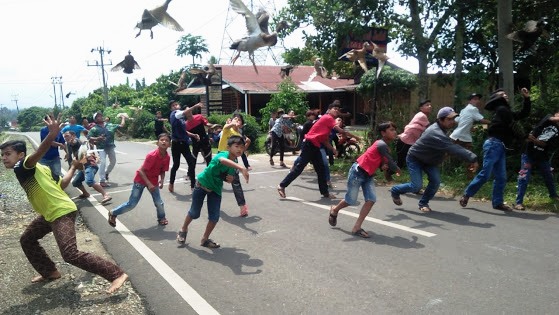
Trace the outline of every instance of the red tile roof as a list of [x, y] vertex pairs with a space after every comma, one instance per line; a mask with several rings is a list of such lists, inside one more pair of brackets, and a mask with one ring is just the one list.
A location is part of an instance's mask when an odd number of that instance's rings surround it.
[[[257, 66], [259, 74], [256, 73], [252, 65], [215, 65], [222, 68], [222, 77], [223, 81], [232, 87], [242, 92], [247, 92], [250, 94], [268, 94], [277, 91], [277, 86], [282, 80], [280, 73], [282, 66]], [[295, 66], [291, 71], [290, 76], [294, 83], [302, 90], [308, 93], [315, 92], [322, 92], [338, 90], [353, 90], [355, 87], [353, 79], [329, 79], [316, 76], [310, 81], [308, 81], [309, 77], [314, 73], [314, 66]]]

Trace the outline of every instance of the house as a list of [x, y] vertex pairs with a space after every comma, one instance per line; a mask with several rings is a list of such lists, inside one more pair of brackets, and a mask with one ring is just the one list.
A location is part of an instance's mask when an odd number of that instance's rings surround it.
[[[221, 111], [225, 113], [231, 113], [236, 110], [240, 110], [254, 116], [260, 116], [259, 110], [269, 102], [271, 95], [278, 92], [277, 88], [283, 79], [281, 74], [283, 66], [258, 66], [258, 74], [256, 74], [252, 65], [216, 65], [217, 68], [221, 67], [222, 79], [222, 106]], [[316, 76], [314, 66], [294, 66], [289, 72], [289, 76], [302, 92], [306, 93], [310, 108], [318, 108], [322, 113], [334, 99], [339, 99], [345, 109], [353, 114], [364, 107], [362, 99], [355, 94], [355, 85], [352, 79], [330, 79]], [[177, 95], [200, 95], [205, 94], [205, 88], [191, 88], [178, 92]]]

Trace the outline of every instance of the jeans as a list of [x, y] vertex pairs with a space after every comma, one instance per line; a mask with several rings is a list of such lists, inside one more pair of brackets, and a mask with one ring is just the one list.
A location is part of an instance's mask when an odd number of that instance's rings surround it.
[[411, 182], [393, 186], [390, 191], [391, 191], [392, 197], [399, 197], [399, 195], [406, 193], [419, 191], [422, 187], [423, 183], [423, 172], [427, 173], [428, 180], [428, 184], [423, 194], [418, 203], [419, 207], [428, 206], [429, 202], [435, 195], [440, 185], [440, 171], [438, 165], [429, 165], [422, 162], [410, 155], [408, 155], [406, 160]]
[[492, 174], [494, 175], [492, 201], [492, 206], [496, 207], [504, 203], [504, 192], [506, 181], [506, 156], [505, 147], [501, 140], [491, 137], [486, 140], [483, 145], [483, 162], [482, 169], [470, 183], [463, 194], [468, 197], [474, 196], [481, 187], [488, 181]]
[[326, 153], [327, 149], [325, 147], [321, 147], [320, 149], [320, 153], [321, 153], [324, 166], [324, 172], [327, 183], [328, 182], [331, 180], [331, 176], [329, 168], [329, 161], [327, 151]]
[[208, 220], [214, 222], [218, 222], [220, 217], [221, 196], [216, 193], [212, 191], [207, 191], [200, 186], [196, 186], [192, 193], [191, 206], [188, 215], [193, 219], [199, 219], [201, 211], [205, 197], [207, 196]]
[[106, 177], [105, 179], [106, 174], [105, 169], [106, 171], [107, 159], [107, 154], [104, 149], [101, 149], [98, 151], [99, 155], [99, 162], [98, 164], [100, 183], [106, 182]]
[[51, 172], [52, 175], [60, 177], [61, 175], [61, 166], [60, 157], [57, 157], [53, 159], [40, 159], [39, 163], [46, 166], [50, 168]]
[[317, 174], [320, 193], [324, 196], [329, 196], [328, 185], [325, 176], [325, 172], [322, 157], [320, 152], [320, 148], [315, 146], [308, 141], [303, 141], [301, 148], [301, 152], [299, 157], [286, 177], [282, 181], [279, 185], [283, 188], [287, 187], [294, 180], [302, 173], [309, 162], [313, 165], [314, 169]]
[[116, 164], [116, 157], [115, 146], [107, 148], [107, 147], [103, 150], [105, 153], [109, 161], [108, 166], [107, 164], [106, 169], [104, 168], [100, 168], [99, 173], [100, 178], [100, 182], [104, 182], [105, 180], [105, 175], [110, 173], [114, 168]]
[[235, 198], [237, 202], [238, 206], [242, 206], [246, 205], [244, 194], [240, 180], [239, 172], [237, 169], [235, 172], [234, 178], [232, 182], [232, 187]]
[[270, 132], [271, 138], [271, 150], [270, 159], [272, 159], [274, 155], [275, 150], [279, 147], [279, 151], [280, 161], [281, 163], [284, 159], [285, 145], [285, 139], [283, 134], [279, 137], [274, 131]]
[[362, 188], [365, 201], [369, 201], [376, 202], [375, 186], [374, 183], [373, 176], [370, 176], [366, 173], [358, 168], [359, 164], [355, 163], [351, 166], [348, 174], [347, 189], [344, 199], [349, 205], [357, 205], [357, 198], [360, 186]]
[[199, 141], [194, 141], [193, 139], [192, 146], [192, 154], [195, 159], [197, 158], [199, 152], [200, 153], [201, 153], [206, 163], [208, 166], [212, 158], [212, 152], [211, 145], [209, 141], [209, 139], [206, 135], [205, 137], [201, 136]]
[[521, 170], [520, 168], [517, 184], [518, 187], [516, 200], [516, 204], [523, 204], [523, 200], [525, 195], [529, 180], [530, 180], [532, 172], [535, 166], [537, 166], [544, 180], [544, 182], [548, 190], [550, 199], [557, 197], [557, 193], [553, 177], [551, 170], [551, 166], [548, 160], [535, 161], [526, 154], [522, 154], [521, 159]]
[[[133, 183], [131, 193], [128, 201], [120, 205], [116, 208], [112, 210], [112, 214], [116, 216], [123, 214], [135, 208], [141, 198], [143, 191], [147, 187], [137, 182]], [[158, 221], [165, 218], [164, 202], [161, 198], [160, 194], [160, 190], [158, 186], [156, 186], [155, 190], [150, 193], [152, 197], [154, 205], [156, 209]]]
[[72, 183], [73, 187], [78, 187], [83, 184], [84, 179], [86, 183], [90, 188], [94, 183], [95, 185], [95, 181], [94, 179], [96, 174], [98, 170], [98, 166], [86, 166], [84, 170], [80, 170], [76, 171], [76, 172], [73, 179], [72, 178]]
[[188, 143], [185, 141], [172, 140], [171, 145], [171, 152], [173, 163], [170, 173], [170, 179], [169, 183], [174, 184], [176, 176], [177, 171], [180, 166], [180, 161], [181, 155], [186, 159], [188, 167], [187, 175], [191, 183], [191, 188], [194, 188], [195, 182], [195, 174], [196, 158], [192, 154]]

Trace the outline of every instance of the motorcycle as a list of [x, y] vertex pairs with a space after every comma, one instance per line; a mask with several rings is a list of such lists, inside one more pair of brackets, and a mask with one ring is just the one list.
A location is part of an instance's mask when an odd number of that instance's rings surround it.
[[337, 148], [338, 152], [338, 157], [341, 158], [349, 158], [356, 157], [358, 156], [360, 152], [360, 148], [358, 140], [356, 138], [347, 136], [346, 138], [340, 137]]
[[[285, 152], [291, 151], [294, 155], [300, 150], [301, 146], [303, 140], [301, 136], [302, 130], [302, 125], [295, 123], [291, 129], [286, 134], [284, 131], [284, 144]], [[271, 151], [272, 145], [272, 139], [269, 133], [265, 141], [265, 150], [269, 156]], [[277, 146], [275, 151], [273, 155], [277, 154], [279, 151], [279, 146]]]

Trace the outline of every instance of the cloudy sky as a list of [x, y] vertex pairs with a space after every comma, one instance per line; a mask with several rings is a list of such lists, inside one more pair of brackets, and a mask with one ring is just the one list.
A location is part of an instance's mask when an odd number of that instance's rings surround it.
[[[54, 107], [55, 95], [60, 106], [60, 84], [53, 86], [51, 77], [61, 77], [63, 94], [74, 93], [68, 98], [64, 98], [64, 103], [67, 107], [75, 98], [87, 96], [91, 91], [102, 86], [101, 67], [90, 66], [100, 61], [100, 52], [90, 50], [102, 47], [112, 53], [104, 55], [104, 62], [113, 64], [105, 68], [109, 86], [125, 83], [127, 76], [131, 82], [145, 78], [147, 84], [153, 83], [156, 78], [191, 63], [191, 56], [177, 57], [175, 51], [179, 38], [183, 35], [190, 34], [204, 38], [210, 52], [197, 62], [205, 64], [211, 55], [220, 58], [220, 63], [228, 64], [232, 54], [228, 47], [233, 39], [245, 36], [244, 19], [229, 9], [229, 0], [172, 0], [167, 11], [184, 28], [185, 32], [177, 32], [159, 25], [153, 28], [154, 39], [150, 39], [148, 30], [135, 39], [138, 29], [134, 29], [144, 9], [151, 9], [162, 4], [164, 0], [101, 0], [93, 1], [59, 0], [0, 0], [0, 10], [3, 14], [0, 24], [0, 39], [3, 47], [0, 62], [0, 106], [16, 109], [15, 98], [20, 109], [35, 106]], [[110, 68], [122, 60], [129, 50], [142, 68], [129, 75], [119, 72], [111, 72]], [[417, 71], [417, 62], [412, 59], [405, 59], [392, 52], [390, 61], [410, 71]], [[277, 11], [286, 4], [287, 0], [253, 0], [254, 10], [263, 5], [272, 13], [274, 4]], [[288, 48], [297, 47], [303, 44], [300, 34], [294, 34], [285, 39], [284, 46]], [[276, 54], [281, 51], [281, 43], [277, 43]], [[225, 31], [226, 20], [232, 22]], [[244, 0], [248, 7], [251, 1]], [[269, 65], [273, 62], [269, 57]]]

